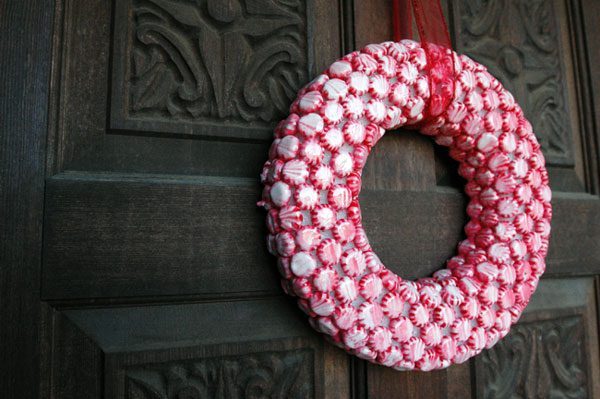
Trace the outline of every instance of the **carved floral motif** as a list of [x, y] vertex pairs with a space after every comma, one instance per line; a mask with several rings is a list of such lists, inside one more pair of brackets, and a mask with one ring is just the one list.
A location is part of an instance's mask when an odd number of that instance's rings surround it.
[[298, 399], [314, 397], [313, 362], [312, 352], [307, 349], [285, 352], [269, 352], [231, 357], [210, 358], [153, 365], [137, 366], [126, 371], [126, 397], [130, 399], [189, 399], [212, 398], [216, 399], [249, 398], [283, 398]]
[[129, 14], [131, 50], [128, 77], [128, 114], [136, 118], [179, 120], [193, 122], [204, 120], [219, 120], [262, 123], [279, 119], [285, 112], [299, 87], [307, 80], [306, 5], [302, 0], [198, 0], [194, 1], [156, 0], [133, 0]]
[[567, 398], [571, 399], [588, 397], [587, 389], [586, 360], [583, 352], [584, 344], [584, 332], [583, 319], [577, 316], [530, 323], [516, 324], [506, 337], [490, 350], [483, 352], [478, 360], [482, 366], [482, 383], [484, 387], [484, 397], [498, 399], [537, 398]]
[[554, 2], [545, 0], [460, 0], [458, 10], [460, 30], [458, 37], [460, 51], [465, 53], [486, 66], [514, 95], [534, 127], [545, 154], [552, 163], [572, 164], [570, 129], [566, 89], [562, 63], [563, 56], [559, 48], [559, 28], [555, 15]]

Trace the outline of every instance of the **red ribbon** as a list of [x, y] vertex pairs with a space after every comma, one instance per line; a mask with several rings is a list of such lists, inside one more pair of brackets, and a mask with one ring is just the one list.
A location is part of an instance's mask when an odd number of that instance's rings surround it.
[[413, 11], [421, 43], [427, 55], [431, 96], [426, 114], [426, 119], [440, 115], [453, 100], [455, 72], [454, 65], [454, 58], [451, 51], [452, 47], [448, 28], [441, 7], [440, 0], [393, 0], [393, 24], [394, 40], [399, 41], [403, 39], [412, 39], [412, 13]]
[[452, 49], [449, 32], [441, 7], [440, 0], [393, 0], [393, 14], [394, 40], [399, 41], [403, 39], [412, 39], [412, 11], [414, 10], [416, 23], [420, 38], [422, 43], [431, 43]]

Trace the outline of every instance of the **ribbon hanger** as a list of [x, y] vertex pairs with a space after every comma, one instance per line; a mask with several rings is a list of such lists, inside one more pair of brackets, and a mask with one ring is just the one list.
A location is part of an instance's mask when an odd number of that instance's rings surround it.
[[394, 41], [399, 41], [403, 39], [413, 39], [412, 24], [412, 14], [414, 13], [420, 41], [427, 55], [429, 68], [429, 81], [431, 94], [426, 119], [440, 115], [452, 101], [454, 94], [454, 81], [455, 77], [454, 62], [449, 32], [439, 0], [392, 0], [393, 29]]
[[439, 0], [393, 0], [393, 21], [394, 41], [399, 41], [403, 39], [412, 39], [412, 15], [414, 11], [416, 24], [421, 43], [433, 43], [451, 49], [452, 47], [449, 32]]

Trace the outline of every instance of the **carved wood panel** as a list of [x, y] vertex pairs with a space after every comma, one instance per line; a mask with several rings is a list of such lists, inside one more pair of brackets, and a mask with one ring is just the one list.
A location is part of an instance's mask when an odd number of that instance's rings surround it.
[[[300, 0], [235, 0], [224, 2], [217, 0], [191, 1], [156, 0], [131, 0], [116, 2], [114, 76], [112, 98], [112, 124], [113, 128], [152, 130], [159, 129], [170, 132], [206, 134], [209, 126], [217, 124], [233, 125], [241, 129], [263, 127], [267, 129], [284, 116], [297, 91], [308, 80], [314, 60], [308, 35], [313, 20], [308, 18], [311, 2]], [[233, 129], [229, 135], [237, 135]]]
[[583, 321], [580, 316], [549, 320], [533, 323], [525, 323], [514, 326], [509, 335], [501, 343], [485, 353], [482, 359], [484, 373], [483, 377], [486, 381], [485, 398], [495, 398], [499, 399], [520, 397], [527, 398], [582, 398], [587, 396], [587, 372]]
[[231, 357], [214, 357], [185, 362], [173, 362], [156, 365], [140, 365], [125, 371], [126, 397], [132, 399], [177, 399], [182, 397], [192, 399], [209, 398], [222, 399], [271, 397], [297, 399], [314, 397], [313, 352], [307, 348], [290, 351], [267, 352]]
[[512, 327], [510, 333], [492, 348], [485, 351], [475, 359], [476, 369], [476, 384], [478, 397], [489, 399], [544, 398], [578, 398], [597, 397], [599, 391], [598, 380], [592, 377], [598, 372], [598, 334], [596, 330], [596, 314], [594, 282], [592, 278], [580, 279], [543, 279], [520, 321]]
[[534, 128], [546, 156], [552, 164], [573, 165], [573, 143], [568, 105], [568, 94], [565, 73], [565, 54], [560, 44], [561, 32], [555, 9], [556, 2], [545, 0], [499, 0], [491, 1], [469, 0], [455, 1], [456, 22], [458, 26], [457, 45], [460, 50], [486, 66], [515, 96]]

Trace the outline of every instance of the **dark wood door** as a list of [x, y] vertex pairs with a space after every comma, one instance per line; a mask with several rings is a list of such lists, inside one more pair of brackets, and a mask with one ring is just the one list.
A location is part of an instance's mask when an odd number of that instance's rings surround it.
[[[485, 64], [512, 91], [534, 125], [548, 162], [554, 196], [553, 230], [547, 272], [524, 315], [507, 338], [468, 363], [435, 372], [399, 372], [363, 362], [326, 343], [309, 325], [293, 301], [282, 294], [274, 258], [266, 253], [264, 215], [254, 204], [261, 197], [258, 176], [267, 154], [274, 125], [285, 113], [298, 88], [344, 53], [391, 37], [391, 1], [261, 0], [60, 0], [43, 3], [28, 0], [0, 5], [0, 74], [2, 194], [2, 264], [0, 268], [1, 398], [233, 398], [237, 397], [314, 398], [502, 398], [599, 397], [598, 309], [600, 265], [600, 184], [598, 154], [600, 115], [599, 32], [600, 3], [593, 0], [455, 0], [444, 2], [456, 49]], [[387, 266], [407, 279], [430, 275], [453, 253], [465, 220], [463, 185], [447, 155], [427, 139], [407, 131], [389, 132], [368, 159], [361, 198], [368, 238]]]

